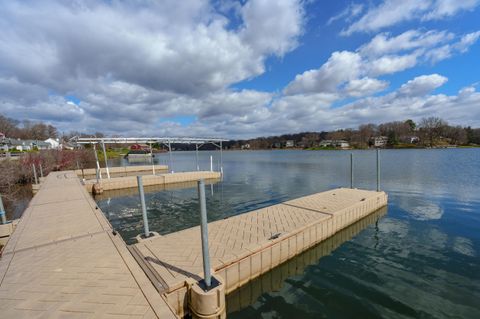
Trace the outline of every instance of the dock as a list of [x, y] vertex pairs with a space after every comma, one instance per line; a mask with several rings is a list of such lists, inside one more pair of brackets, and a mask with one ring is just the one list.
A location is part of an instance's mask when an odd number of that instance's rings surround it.
[[[219, 180], [221, 177], [221, 173], [213, 171], [196, 171], [192, 172], [184, 172], [161, 174], [143, 176], [143, 182], [144, 186], [156, 186], [154, 185], [165, 187], [170, 184], [173, 184], [197, 181], [201, 179], [208, 180]], [[137, 188], [137, 181], [136, 176], [129, 176], [125, 177], [119, 177], [107, 179], [105, 178], [98, 181], [94, 180], [88, 180], [83, 183], [88, 192], [93, 193], [96, 188], [96, 193], [100, 193], [108, 191], [133, 188]], [[101, 192], [97, 192], [100, 188]]]
[[[200, 226], [165, 235], [150, 237], [130, 246], [115, 232], [74, 171], [51, 172], [44, 180], [3, 251], [0, 261], [0, 311], [2, 318], [53, 318], [64, 317], [87, 318], [181, 318], [188, 314], [201, 317], [189, 307], [199, 305], [191, 298], [203, 276]], [[212, 275], [219, 280], [223, 294], [233, 293], [246, 284], [373, 213], [388, 204], [385, 192], [340, 188], [299, 198], [268, 207], [209, 223], [208, 234]], [[225, 295], [213, 295], [222, 305], [217, 310], [225, 311]], [[206, 292], [205, 298], [213, 297]]]
[[[109, 173], [111, 177], [119, 177], [132, 176], [152, 174], [154, 170], [156, 174], [157, 173], [168, 173], [168, 165], [138, 165], [135, 166], [109, 167]], [[78, 169], [74, 171], [78, 177], [83, 178], [87, 180], [92, 179], [96, 179], [97, 170], [93, 168], [88, 169]], [[100, 169], [100, 173], [104, 179], [107, 175], [107, 169], [104, 167]]]
[[120, 236], [115, 232], [73, 171], [50, 173], [24, 213], [16, 229], [5, 247], [0, 260], [0, 313], [2, 318], [139, 318], [176, 318], [163, 298], [156, 290], [127, 249], [126, 245]]

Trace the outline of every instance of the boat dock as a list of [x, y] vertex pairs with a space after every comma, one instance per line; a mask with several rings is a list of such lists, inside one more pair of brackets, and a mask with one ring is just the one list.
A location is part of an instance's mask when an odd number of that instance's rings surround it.
[[[144, 175], [156, 173], [168, 173], [168, 165], [138, 165], [135, 166], [109, 167], [108, 171], [111, 177], [120, 177], [131, 176]], [[80, 178], [89, 179], [96, 179], [97, 170], [93, 168], [88, 169], [78, 169], [74, 171]], [[107, 176], [107, 170], [104, 166], [104, 168], [100, 168], [100, 173], [103, 177]]]
[[[162, 174], [150, 175], [143, 175], [143, 182], [144, 186], [154, 186], [156, 185], [164, 187], [167, 185], [195, 181], [202, 179], [207, 180], [217, 180], [221, 178], [221, 173], [213, 171], [196, 171], [192, 172], [183, 172]], [[136, 176], [128, 176], [126, 177], [119, 177], [107, 179], [95, 180], [91, 180], [85, 181], [85, 188], [91, 193], [95, 192], [97, 194], [106, 191], [125, 189], [137, 187], [137, 181]]]
[[[162, 236], [150, 237], [128, 247], [121, 237], [117, 234], [73, 171], [50, 173], [41, 185], [7, 244], [0, 260], [0, 312], [4, 318], [57, 318], [61, 317], [90, 318], [176, 318], [191, 314], [195, 317], [215, 318], [224, 316], [218, 313], [225, 310], [225, 293], [230, 293], [263, 274], [305, 251], [388, 204], [385, 192], [341, 188], [300, 198], [210, 223], [208, 229], [211, 270], [220, 290], [201, 292], [198, 288], [203, 275], [202, 253], [199, 226]], [[216, 305], [207, 307], [192, 296], [205, 298], [207, 304], [213, 300]], [[204, 309], [213, 311], [205, 314]], [[144, 176], [144, 181], [151, 177]]]

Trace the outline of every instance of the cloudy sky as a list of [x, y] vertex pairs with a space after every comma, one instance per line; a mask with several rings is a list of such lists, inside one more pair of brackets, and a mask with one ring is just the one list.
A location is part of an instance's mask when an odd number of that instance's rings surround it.
[[241, 138], [307, 131], [316, 131], [355, 127], [361, 124], [439, 116], [453, 124], [480, 126], [480, 0], [382, 0], [360, 1], [350, 0], [284, 1], [280, 0], [214, 1], [190, 0], [80, 1], [0, 0], [0, 113], [11, 118], [49, 122], [65, 132], [72, 130], [124, 135], [217, 136]]

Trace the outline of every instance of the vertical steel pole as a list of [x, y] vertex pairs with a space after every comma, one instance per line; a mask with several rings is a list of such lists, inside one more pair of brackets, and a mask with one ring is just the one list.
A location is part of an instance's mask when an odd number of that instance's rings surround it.
[[208, 233], [207, 215], [205, 193], [205, 183], [203, 179], [198, 182], [198, 188], [199, 204], [201, 219], [201, 230], [202, 250], [204, 277], [205, 283], [207, 287], [211, 286], [210, 260], [209, 256]]
[[2, 198], [0, 194], [0, 216], [2, 224], [6, 224], [7, 222], [6, 217], [6, 213], [4, 208]]
[[43, 172], [42, 164], [40, 162], [39, 166], [40, 170], [40, 177], [43, 178], [44, 177]]
[[168, 141], [169, 154], [170, 170], [172, 174], [174, 172], [173, 169], [172, 152], [171, 147], [171, 143], [172, 142]]
[[380, 151], [381, 150], [377, 149], [376, 155], [376, 159], [377, 177], [377, 192], [380, 191]]
[[109, 179], [110, 179], [109, 167], [108, 166], [107, 155], [104, 141], [102, 141], [102, 145], [104, 156], [106, 171], [108, 180]]
[[354, 181], [354, 166], [353, 153], [351, 153], [350, 156], [350, 188], [353, 189]]
[[38, 179], [36, 169], [35, 164], [32, 164], [33, 172], [35, 183], [36, 184], [38, 184]]
[[97, 183], [100, 177], [101, 180], [102, 176], [101, 173], [100, 166], [98, 158], [98, 155], [96, 151], [96, 145], [97, 144], [93, 143], [93, 148], [96, 162], [97, 172]]
[[222, 141], [220, 141], [220, 171], [223, 177], [223, 150]]
[[148, 238], [150, 233], [149, 228], [147, 212], [146, 208], [144, 190], [143, 185], [142, 176], [137, 176], [137, 182], [139, 191], [140, 201], [141, 199], [142, 212], [144, 228], [144, 232], [145, 238]]
[[198, 148], [198, 144], [195, 144], [196, 148], [196, 163], [197, 171], [199, 171], [199, 163]]
[[213, 156], [210, 156], [210, 171], [213, 172]]
[[154, 176], [155, 174], [155, 165], [154, 161], [153, 152], [152, 143], [150, 143], [150, 152], [152, 164], [152, 170]]

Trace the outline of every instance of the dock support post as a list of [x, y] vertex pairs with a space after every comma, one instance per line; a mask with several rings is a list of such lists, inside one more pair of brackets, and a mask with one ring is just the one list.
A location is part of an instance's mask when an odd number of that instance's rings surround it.
[[96, 162], [97, 172], [97, 183], [98, 181], [98, 180], [102, 178], [98, 156], [96, 149], [96, 144], [93, 143], [93, 148]]
[[2, 224], [6, 224], [7, 222], [6, 218], [6, 214], [3, 203], [1, 195], [0, 196], [0, 216]]
[[150, 152], [152, 164], [152, 172], [154, 176], [155, 174], [155, 165], [154, 161], [153, 152], [152, 143], [150, 143]]
[[199, 161], [198, 148], [198, 144], [195, 144], [196, 150], [196, 166], [198, 172], [199, 170]]
[[210, 156], [210, 171], [213, 172], [213, 156]]
[[170, 171], [171, 173], [175, 172], [173, 170], [172, 153], [171, 147], [171, 143], [169, 140], [168, 142], [169, 154], [169, 159]]
[[32, 164], [33, 172], [35, 183], [36, 184], [38, 184], [38, 179], [36, 169], [35, 164]]
[[220, 170], [222, 177], [223, 175], [223, 148], [222, 141], [220, 141]]
[[201, 230], [202, 250], [203, 264], [204, 276], [204, 280], [207, 287], [211, 286], [210, 258], [209, 255], [208, 234], [207, 213], [206, 208], [205, 187], [205, 183], [202, 178], [198, 183], [198, 191], [199, 201], [201, 220]]
[[377, 192], [380, 191], [380, 151], [378, 148], [376, 151], [376, 160], [377, 178]]
[[108, 164], [107, 155], [104, 141], [102, 141], [102, 145], [104, 156], [106, 171], [108, 180], [109, 178], [110, 180], [110, 176]]
[[147, 212], [146, 208], [144, 190], [143, 185], [142, 176], [137, 176], [137, 181], [139, 192], [141, 203], [142, 208], [142, 212], [144, 228], [144, 232], [145, 238], [148, 238], [150, 234], [148, 220]]
[[350, 188], [353, 189], [354, 181], [354, 166], [353, 153], [351, 153], [350, 156]]
[[40, 171], [40, 177], [43, 178], [44, 177], [43, 170], [41, 162], [39, 165]]

